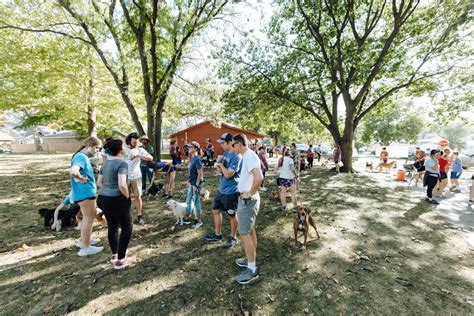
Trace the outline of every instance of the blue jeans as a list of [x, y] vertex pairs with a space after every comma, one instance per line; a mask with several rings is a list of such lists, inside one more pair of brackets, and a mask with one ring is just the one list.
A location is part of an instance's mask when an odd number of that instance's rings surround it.
[[198, 186], [198, 190], [195, 194], [194, 190], [194, 186], [189, 185], [188, 189], [186, 203], [187, 203], [186, 214], [191, 216], [192, 212], [192, 208], [194, 204], [194, 207], [196, 216], [200, 216], [202, 212], [201, 208], [200, 193], [202, 188], [202, 184], [201, 182]]
[[152, 171], [146, 166], [140, 166], [142, 177], [142, 191], [146, 191], [147, 189], [146, 181], [148, 177], [149, 182], [151, 183], [152, 177]]

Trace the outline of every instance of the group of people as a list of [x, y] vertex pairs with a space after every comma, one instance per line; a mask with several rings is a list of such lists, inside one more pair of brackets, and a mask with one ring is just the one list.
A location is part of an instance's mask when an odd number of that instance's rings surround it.
[[[143, 189], [142, 182], [147, 180], [141, 176], [148, 177], [147, 162], [152, 161], [152, 148], [148, 147], [148, 139], [133, 133], [127, 136], [125, 143], [119, 139], [108, 139], [103, 146], [101, 141], [95, 137], [90, 137], [85, 140], [83, 146], [71, 157], [70, 174], [71, 191], [70, 200], [79, 205], [83, 218], [81, 226], [81, 238], [78, 243], [79, 250], [78, 256], [86, 256], [96, 254], [103, 251], [103, 247], [94, 245], [100, 241], [91, 238], [93, 220], [97, 206], [103, 211], [108, 223], [108, 240], [112, 254], [110, 261], [114, 269], [122, 269], [135, 262], [135, 257], [128, 255], [127, 250], [133, 229], [131, 207], [133, 199], [137, 214], [137, 223], [143, 222], [141, 194]], [[227, 214], [231, 223], [231, 232], [224, 247], [231, 248], [237, 244], [237, 231], [240, 235], [245, 256], [234, 261], [238, 266], [246, 269], [235, 278], [239, 284], [248, 284], [254, 282], [259, 278], [256, 262], [257, 235], [255, 229], [256, 220], [260, 204], [259, 189], [263, 181], [261, 156], [249, 149], [249, 142], [245, 135], [224, 133], [217, 141], [224, 151], [223, 158], [216, 163], [216, 167], [220, 174], [219, 188], [212, 205], [215, 231], [205, 237], [207, 241], [216, 241], [223, 240], [222, 227], [222, 213]], [[187, 207], [184, 224], [192, 224], [195, 229], [202, 226], [202, 210], [200, 200], [200, 194], [204, 180], [201, 149], [198, 142], [193, 141], [183, 147], [189, 160], [188, 173]], [[102, 149], [104, 161], [96, 181], [91, 160]], [[179, 161], [176, 147], [173, 153], [171, 166]], [[140, 139], [142, 146], [137, 146]], [[191, 219], [193, 213], [195, 218]]]
[[450, 148], [445, 148], [442, 150], [436, 149], [432, 149], [428, 158], [426, 155], [418, 146], [415, 152], [416, 160], [413, 166], [415, 167], [418, 172], [425, 172], [423, 182], [427, 189], [427, 195], [425, 199], [426, 202], [437, 205], [440, 202], [433, 198], [433, 194], [440, 198], [445, 198], [444, 192], [448, 184], [448, 178], [451, 183], [449, 190], [456, 193], [460, 192], [459, 180], [462, 173], [462, 162], [459, 156], [459, 152], [455, 151], [451, 152]]

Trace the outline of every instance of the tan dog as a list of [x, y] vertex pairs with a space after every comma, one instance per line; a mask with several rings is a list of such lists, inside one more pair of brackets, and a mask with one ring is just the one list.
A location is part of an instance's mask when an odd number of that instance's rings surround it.
[[408, 184], [409, 187], [414, 179], [415, 183], [415, 185], [416, 187], [419, 181], [423, 182], [424, 172], [425, 171], [417, 171], [416, 168]]
[[396, 161], [393, 161], [389, 163], [382, 163], [384, 162], [379, 163], [377, 167], [381, 173], [384, 170], [382, 169], [387, 169], [387, 173], [390, 173], [391, 169], [394, 169], [392, 168], [396, 167]]
[[310, 224], [314, 229], [315, 229], [318, 241], [321, 238], [318, 232], [314, 221], [311, 215], [311, 211], [308, 207], [300, 206], [296, 206], [295, 208], [297, 212], [296, 217], [293, 221], [294, 236], [295, 240], [295, 245], [298, 245], [297, 235], [298, 231], [303, 231], [304, 238], [304, 242], [302, 248], [302, 250], [306, 249], [307, 239]]

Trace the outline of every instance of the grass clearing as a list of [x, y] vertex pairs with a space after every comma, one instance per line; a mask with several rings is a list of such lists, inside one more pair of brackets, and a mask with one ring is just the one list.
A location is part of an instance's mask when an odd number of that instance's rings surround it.
[[[206, 243], [202, 238], [213, 229], [210, 200], [203, 203], [205, 225], [198, 230], [182, 227], [171, 228], [175, 220], [159, 198], [144, 201], [145, 226], [135, 226], [129, 252], [138, 256], [139, 264], [127, 270], [115, 272], [108, 261], [110, 253], [106, 240], [106, 229], [94, 228], [94, 234], [99, 236], [106, 249], [99, 255], [83, 258], [77, 256], [74, 241], [80, 233], [72, 229], [57, 233], [44, 228], [36, 209], [56, 206], [69, 190], [67, 174], [69, 155], [0, 155], [0, 299], [3, 314], [124, 314], [216, 313], [313, 314], [472, 314], [474, 310], [474, 243], [472, 231], [452, 226], [404, 186], [382, 187], [373, 179], [361, 174], [334, 175], [321, 166], [303, 175], [300, 200], [317, 212], [315, 218], [321, 237], [321, 241], [316, 241], [314, 231], [310, 230], [308, 249], [302, 252], [294, 247], [291, 221], [294, 215], [280, 210], [279, 203], [270, 196], [270, 191], [276, 189], [272, 174], [267, 179], [268, 192], [262, 193], [262, 203], [257, 223], [259, 240], [257, 260], [262, 280], [253, 286], [240, 286], [233, 281], [240, 269], [232, 262], [243, 253], [239, 245], [231, 250], [224, 249], [221, 243]], [[205, 188], [211, 191], [211, 200], [217, 187], [218, 178], [207, 170]], [[177, 175], [177, 200], [184, 201], [185, 173]], [[229, 232], [229, 222], [224, 218], [224, 234]], [[28, 246], [25, 251], [14, 251], [24, 244]]]

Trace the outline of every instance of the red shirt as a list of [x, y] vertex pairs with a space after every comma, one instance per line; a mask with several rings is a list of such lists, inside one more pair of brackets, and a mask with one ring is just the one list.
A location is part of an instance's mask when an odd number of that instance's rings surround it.
[[439, 167], [440, 174], [441, 173], [446, 173], [446, 165], [447, 165], [449, 161], [446, 159], [442, 157], [440, 157], [438, 161]]

